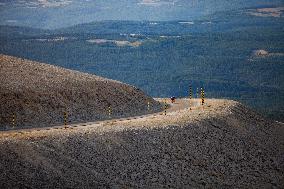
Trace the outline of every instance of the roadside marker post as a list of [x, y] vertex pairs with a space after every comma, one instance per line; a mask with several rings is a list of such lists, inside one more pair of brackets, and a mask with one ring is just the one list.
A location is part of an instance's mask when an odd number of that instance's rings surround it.
[[205, 104], [205, 92], [203, 88], [203, 104]]
[[166, 98], [164, 101], [164, 112], [166, 116], [167, 114], [167, 107]]
[[150, 112], [150, 104], [149, 100], [147, 104], [148, 112]]
[[200, 100], [201, 100], [200, 104], [203, 105], [202, 102], [202, 90], [204, 89], [200, 88]]
[[201, 88], [201, 105], [203, 106], [205, 102], [205, 93], [203, 88]]
[[192, 94], [192, 87], [190, 85], [189, 90], [189, 104], [190, 110], [192, 110], [191, 106]]
[[68, 116], [66, 111], [65, 113], [64, 111], [64, 128], [67, 129], [67, 116]]
[[15, 126], [16, 122], [16, 118], [15, 113], [13, 113], [12, 122], [13, 129]]
[[111, 106], [109, 106], [108, 109], [109, 120], [111, 118], [112, 110], [111, 111]]
[[198, 100], [199, 96], [199, 88], [197, 88], [196, 93], [196, 97]]

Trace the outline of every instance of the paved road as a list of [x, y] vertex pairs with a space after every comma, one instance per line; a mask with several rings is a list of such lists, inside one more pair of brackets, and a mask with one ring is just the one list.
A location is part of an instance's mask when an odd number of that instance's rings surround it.
[[[164, 110], [162, 111], [157, 113], [144, 115], [137, 116], [124, 118], [99, 121], [93, 122], [81, 123], [71, 124], [66, 127], [70, 128], [76, 128], [92, 126], [116, 122], [121, 122], [126, 120], [128, 121], [140, 119], [155, 116], [163, 116], [164, 114]], [[200, 100], [198, 99], [193, 99], [189, 101], [189, 99], [183, 99], [176, 99], [176, 103], [171, 103], [170, 99], [166, 99], [166, 103], [169, 104], [169, 108], [166, 111], [167, 115], [173, 112], [177, 112], [184, 109], [190, 109], [188, 108], [194, 109], [200, 106]], [[42, 127], [38, 128], [29, 128], [13, 129], [4, 131], [0, 131], [0, 135], [2, 133], [16, 133], [27, 132], [38, 131], [56, 129], [65, 129], [65, 125], [61, 125], [59, 126]], [[159, 98], [154, 99], [163, 103], [165, 102], [165, 99]]]

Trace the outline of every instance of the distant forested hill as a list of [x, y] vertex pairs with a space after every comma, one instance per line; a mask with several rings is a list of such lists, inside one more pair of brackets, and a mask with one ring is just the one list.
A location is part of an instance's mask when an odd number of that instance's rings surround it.
[[[140, 87], [151, 95], [164, 97], [173, 95], [180, 96], [187, 96], [189, 85], [193, 87], [195, 94], [197, 88], [205, 87], [206, 97], [217, 98], [230, 98], [244, 102], [270, 117], [283, 121], [284, 113], [284, 27], [283, 17], [262, 17], [249, 14], [251, 10], [247, 9], [238, 11], [226, 12], [219, 12], [201, 19], [163, 22], [155, 22], [145, 21], [141, 22], [129, 21], [105, 21], [79, 25], [63, 29], [53, 30], [36, 30], [18, 27], [0, 26], [0, 53], [31, 59], [98, 75], [125, 82]], [[259, 49], [269, 53], [264, 55], [257, 54]]]

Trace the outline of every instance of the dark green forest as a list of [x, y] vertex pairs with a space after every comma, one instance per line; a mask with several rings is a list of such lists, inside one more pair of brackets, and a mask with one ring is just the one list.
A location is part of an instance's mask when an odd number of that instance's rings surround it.
[[[204, 87], [207, 98], [225, 98], [237, 100], [250, 106], [270, 118], [284, 121], [284, 27], [282, 18], [253, 17], [242, 12], [222, 12], [186, 25], [183, 21], [157, 22], [153, 25], [149, 22], [119, 21], [109, 21], [84, 24], [57, 30], [42, 30], [29, 28], [6, 26], [0, 26], [0, 53], [26, 58], [85, 72], [121, 81], [139, 87], [151, 96], [158, 97], [168, 97], [174, 95], [180, 97], [188, 96], [188, 90], [191, 85], [196, 96], [196, 88]], [[258, 56], [252, 53], [260, 48], [270, 53], [264, 56]]]

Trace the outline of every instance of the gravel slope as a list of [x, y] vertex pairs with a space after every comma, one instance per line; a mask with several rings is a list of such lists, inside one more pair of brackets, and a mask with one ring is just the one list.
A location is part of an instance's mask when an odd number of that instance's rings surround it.
[[204, 108], [198, 106], [191, 111], [187, 109], [170, 112], [166, 116], [157, 114], [138, 119], [111, 122], [107, 122], [69, 129], [55, 129], [27, 132], [12, 132], [0, 134], [0, 170], [2, 174], [0, 178], [0, 188], [7, 188], [145, 188], [283, 188], [284, 160], [284, 125], [265, 119], [241, 104], [233, 101], [223, 100], [207, 100]]
[[41, 63], [4, 55], [0, 55], [0, 129], [11, 128], [13, 115], [14, 113], [16, 118], [15, 126], [19, 128], [36, 126], [39, 127], [54, 125], [63, 124], [63, 116], [64, 112], [68, 112], [68, 122], [83, 122], [100, 120], [109, 118], [108, 111], [110, 105], [112, 113], [111, 117], [123, 117], [144, 114], [147, 110], [148, 102], [150, 102], [151, 112], [158, 111], [161, 107], [159, 103], [155, 101], [150, 97], [146, 95], [140, 90], [132, 86], [124, 84], [120, 82], [107, 79], [93, 75], [83, 73]]

